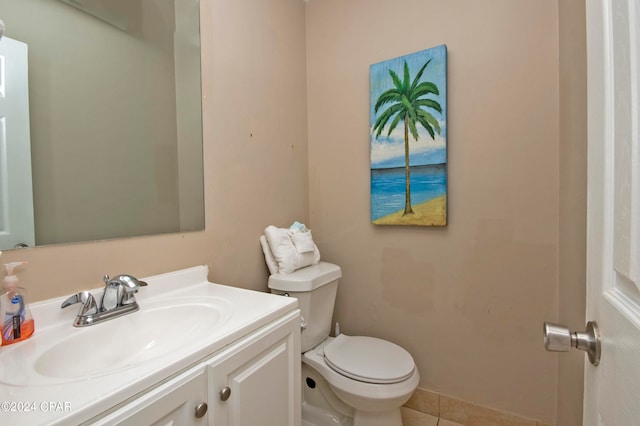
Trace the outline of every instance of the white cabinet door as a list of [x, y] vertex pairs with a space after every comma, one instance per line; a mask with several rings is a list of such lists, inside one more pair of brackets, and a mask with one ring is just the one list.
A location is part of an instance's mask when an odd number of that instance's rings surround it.
[[[199, 405], [207, 402], [206, 367], [202, 364], [163, 384], [120, 409], [98, 420], [93, 420], [88, 424], [95, 425], [110, 425], [129, 426], [152, 425], [156, 426], [173, 425], [189, 426], [194, 425], [204, 426], [208, 424], [209, 409], [204, 410]], [[196, 416], [196, 408], [200, 408], [201, 417]]]
[[253, 335], [239, 344], [222, 353], [209, 363], [209, 394], [210, 422], [216, 426], [301, 426], [300, 374], [300, 313], [296, 311]]

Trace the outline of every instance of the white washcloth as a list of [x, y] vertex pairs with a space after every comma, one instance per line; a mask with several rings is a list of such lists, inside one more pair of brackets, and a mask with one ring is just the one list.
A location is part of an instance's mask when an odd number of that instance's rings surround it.
[[315, 247], [310, 230], [302, 232], [298, 231], [290, 231], [291, 238], [296, 249], [298, 253], [306, 253], [314, 251]]

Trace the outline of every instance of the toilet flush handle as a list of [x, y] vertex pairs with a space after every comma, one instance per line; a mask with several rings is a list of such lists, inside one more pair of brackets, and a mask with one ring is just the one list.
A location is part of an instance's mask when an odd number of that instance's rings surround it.
[[[300, 328], [301, 332], [307, 329], [307, 323], [302, 315], [301, 314]], [[286, 297], [290, 297], [290, 294], [286, 292], [284, 293], [281, 294], [281, 295]]]
[[302, 315], [300, 317], [300, 326], [301, 332], [307, 329], [307, 323]]

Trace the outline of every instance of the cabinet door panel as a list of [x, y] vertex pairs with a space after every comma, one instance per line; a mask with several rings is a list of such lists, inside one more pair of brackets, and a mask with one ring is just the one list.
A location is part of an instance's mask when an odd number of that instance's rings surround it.
[[[290, 321], [264, 336], [256, 337], [242, 351], [229, 353], [212, 362], [209, 371], [209, 390], [212, 421], [217, 426], [300, 426], [300, 375], [299, 316]], [[220, 391], [226, 388], [230, 390], [229, 398], [222, 402]]]
[[197, 405], [207, 401], [206, 374], [205, 367], [201, 366], [187, 372], [180, 376], [171, 380], [96, 422], [92, 422], [93, 425], [107, 425], [130, 426], [151, 425], [155, 426], [184, 425], [207, 425], [207, 414], [201, 418], [195, 418], [195, 410]]
[[229, 398], [230, 406], [229, 426], [244, 426], [264, 424], [279, 425], [290, 425], [288, 410], [282, 408], [288, 406], [288, 401], [290, 390], [287, 382], [289, 358], [287, 352], [287, 342], [281, 342], [273, 349], [261, 354], [236, 370], [228, 376], [228, 385], [234, 394]]

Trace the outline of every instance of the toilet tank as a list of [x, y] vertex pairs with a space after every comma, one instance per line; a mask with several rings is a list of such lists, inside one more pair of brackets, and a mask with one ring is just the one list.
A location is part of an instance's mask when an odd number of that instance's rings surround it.
[[339, 266], [324, 262], [319, 262], [318, 264], [299, 269], [289, 274], [274, 274], [269, 277], [268, 286], [273, 294], [286, 295], [297, 298], [303, 320], [307, 327], [302, 330], [301, 347], [303, 353], [316, 346], [328, 337], [330, 332], [338, 281], [341, 276], [341, 270]]

